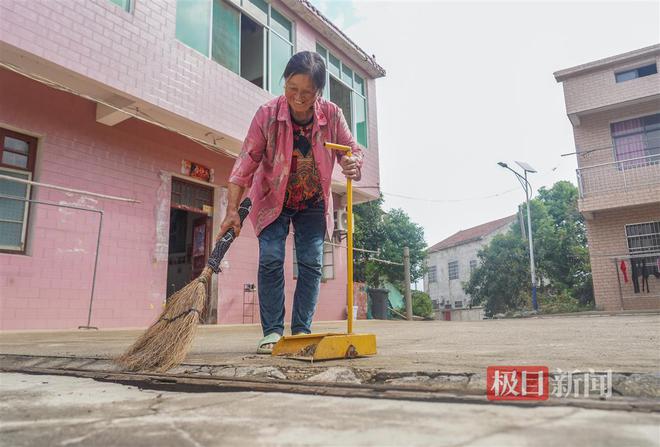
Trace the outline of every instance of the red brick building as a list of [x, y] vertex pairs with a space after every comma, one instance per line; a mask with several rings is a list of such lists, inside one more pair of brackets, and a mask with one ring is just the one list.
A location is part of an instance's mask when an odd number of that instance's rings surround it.
[[567, 114], [573, 126], [578, 165], [577, 174], [580, 193], [579, 208], [586, 220], [596, 304], [600, 308], [607, 310], [632, 309], [660, 309], [660, 75], [657, 68], [660, 63], [660, 44], [648, 47], [559, 71], [554, 74], [557, 81], [563, 83]]

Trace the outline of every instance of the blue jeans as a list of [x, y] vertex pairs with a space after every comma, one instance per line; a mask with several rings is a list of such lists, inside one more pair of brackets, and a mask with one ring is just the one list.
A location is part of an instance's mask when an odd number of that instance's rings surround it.
[[312, 333], [310, 329], [318, 298], [322, 274], [323, 246], [326, 229], [326, 223], [323, 203], [319, 207], [309, 208], [299, 211], [284, 208], [279, 217], [259, 234], [259, 255], [258, 286], [259, 304], [262, 328], [264, 336], [273, 333], [283, 335], [284, 329], [285, 303], [284, 286], [285, 282], [284, 274], [285, 244], [291, 222], [295, 232], [294, 241], [296, 250], [298, 269], [298, 277], [294, 295], [291, 327], [292, 333]]

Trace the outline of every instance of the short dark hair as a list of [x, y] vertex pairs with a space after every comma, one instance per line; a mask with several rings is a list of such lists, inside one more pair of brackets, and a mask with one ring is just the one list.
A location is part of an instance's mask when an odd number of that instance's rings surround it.
[[325, 63], [321, 55], [315, 52], [307, 51], [302, 51], [293, 55], [288, 62], [284, 71], [283, 76], [285, 80], [294, 75], [299, 74], [305, 74], [310, 76], [314, 85], [318, 91], [322, 91], [324, 89], [326, 81], [326, 68]]

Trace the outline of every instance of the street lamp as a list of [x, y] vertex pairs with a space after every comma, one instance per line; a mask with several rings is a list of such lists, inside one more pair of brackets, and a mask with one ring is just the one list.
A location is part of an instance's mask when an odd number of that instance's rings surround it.
[[522, 185], [526, 195], [527, 216], [528, 224], [528, 236], [530, 256], [531, 283], [532, 289], [532, 303], [534, 311], [538, 311], [537, 292], [534, 258], [533, 242], [531, 220], [530, 200], [532, 191], [532, 187], [527, 178], [527, 173], [536, 173], [537, 171], [527, 163], [519, 161], [515, 162], [524, 170], [524, 175], [521, 175], [513, 169], [503, 162], [498, 162], [498, 165], [509, 170], [514, 173], [521, 184]]

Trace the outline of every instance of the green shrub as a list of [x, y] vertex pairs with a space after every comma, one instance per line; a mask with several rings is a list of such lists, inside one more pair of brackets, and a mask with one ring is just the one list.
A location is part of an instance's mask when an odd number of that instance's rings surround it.
[[[412, 291], [411, 293], [412, 299], [413, 315], [425, 318], [432, 318], [434, 314], [433, 309], [432, 301], [429, 295], [421, 291]], [[400, 315], [392, 312], [392, 319], [402, 319], [402, 316], [406, 316], [406, 310], [405, 306], [395, 309]]]
[[544, 314], [569, 313], [593, 310], [593, 305], [589, 304], [585, 305], [580, 303], [578, 299], [571, 297], [565, 290], [552, 295], [546, 294], [539, 295], [539, 311]]
[[412, 300], [413, 314], [422, 317], [433, 317], [433, 308], [432, 301], [430, 297], [427, 293], [420, 291], [412, 291]]

